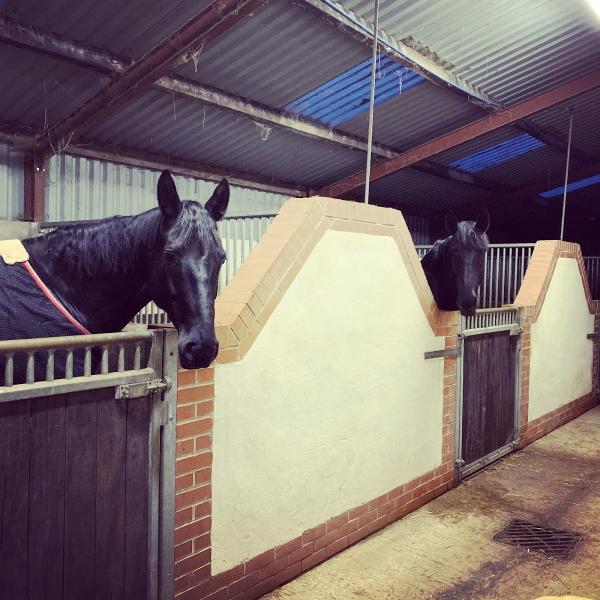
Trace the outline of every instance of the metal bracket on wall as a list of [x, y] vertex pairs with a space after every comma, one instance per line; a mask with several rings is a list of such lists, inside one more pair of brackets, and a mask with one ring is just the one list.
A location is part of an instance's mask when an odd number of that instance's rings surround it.
[[587, 339], [594, 340], [600, 338], [600, 332], [596, 333], [588, 333], [587, 335]]
[[459, 356], [459, 351], [457, 347], [451, 347], [453, 348], [448, 348], [441, 350], [431, 351], [423, 353], [426, 360], [429, 359], [445, 357]]

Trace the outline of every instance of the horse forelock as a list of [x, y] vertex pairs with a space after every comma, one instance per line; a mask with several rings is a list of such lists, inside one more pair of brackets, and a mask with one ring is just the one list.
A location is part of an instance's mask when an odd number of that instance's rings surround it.
[[477, 231], [475, 225], [477, 224], [473, 221], [461, 221], [458, 225], [457, 230], [454, 235], [447, 239], [455, 239], [465, 246], [474, 248], [486, 250], [489, 244], [489, 240], [486, 234]]
[[182, 202], [182, 206], [177, 220], [167, 232], [165, 250], [175, 250], [179, 248], [183, 248], [192, 243], [195, 239], [199, 239], [204, 248], [208, 251], [211, 249], [221, 249], [221, 244], [220, 239], [216, 225], [212, 218], [199, 202], [189, 200]]

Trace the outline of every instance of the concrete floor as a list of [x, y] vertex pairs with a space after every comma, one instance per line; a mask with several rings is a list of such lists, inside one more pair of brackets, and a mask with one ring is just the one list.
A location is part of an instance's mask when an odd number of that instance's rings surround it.
[[[425, 599], [532, 600], [542, 596], [570, 594], [600, 600], [600, 406], [592, 410], [519, 452], [513, 454], [398, 522], [340, 554], [265, 597], [270, 600], [386, 600]], [[556, 559], [491, 540], [492, 536], [516, 517], [538, 524], [579, 533], [584, 537], [568, 559]]]

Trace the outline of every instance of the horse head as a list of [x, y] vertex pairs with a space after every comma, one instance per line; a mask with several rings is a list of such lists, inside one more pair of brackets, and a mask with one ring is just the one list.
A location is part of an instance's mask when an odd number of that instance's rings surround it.
[[168, 313], [179, 334], [178, 351], [181, 366], [188, 369], [206, 367], [216, 358], [219, 346], [214, 325], [215, 310], [214, 304], [217, 293], [219, 271], [226, 258], [215, 223], [225, 215], [229, 198], [229, 187], [226, 178], [221, 181], [204, 207], [197, 201], [181, 201], [169, 171], [164, 171], [159, 178], [157, 189], [158, 204], [162, 217], [159, 232], [159, 250], [154, 258], [152, 290], [153, 300]]
[[485, 257], [489, 242], [486, 232], [489, 227], [490, 219], [488, 211], [484, 210], [480, 214], [475, 222], [471, 221], [458, 221], [454, 214], [450, 213], [445, 216], [445, 225], [450, 238], [448, 249], [453, 279], [457, 290], [456, 305], [463, 316], [470, 316], [475, 315], [477, 298], [476, 293], [479, 286], [483, 281], [485, 262]]

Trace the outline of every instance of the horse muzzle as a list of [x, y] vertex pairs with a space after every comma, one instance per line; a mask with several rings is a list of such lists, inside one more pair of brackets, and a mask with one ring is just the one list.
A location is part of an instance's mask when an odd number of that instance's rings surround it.
[[180, 365], [186, 369], [207, 368], [214, 361], [218, 354], [219, 344], [216, 338], [204, 339], [194, 335], [190, 335], [181, 338], [178, 345]]
[[476, 305], [474, 302], [473, 304], [465, 305], [459, 305], [458, 307], [461, 314], [462, 315], [466, 317], [471, 317], [475, 315], [476, 313]]

